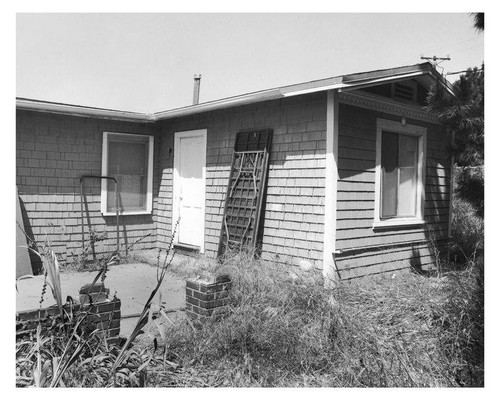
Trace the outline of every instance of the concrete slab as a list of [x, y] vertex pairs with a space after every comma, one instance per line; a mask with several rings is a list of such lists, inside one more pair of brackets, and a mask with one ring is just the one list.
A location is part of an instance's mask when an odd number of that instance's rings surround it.
[[[137, 314], [141, 312], [151, 292], [157, 284], [157, 269], [145, 263], [123, 264], [110, 267], [105, 280], [105, 286], [110, 289], [110, 297], [116, 292], [116, 296], [122, 300], [121, 312], [124, 317], [133, 314]], [[16, 281], [16, 311], [21, 311], [38, 308], [42, 290], [44, 277], [40, 275], [30, 278]], [[166, 308], [171, 309], [183, 308], [185, 304], [185, 279], [178, 274], [167, 272], [160, 290], [162, 302]], [[63, 301], [68, 295], [78, 300], [80, 288], [84, 285], [92, 282], [98, 272], [61, 272], [61, 282]], [[122, 320], [121, 335], [128, 335], [138, 318], [127, 318]], [[43, 306], [47, 307], [56, 303], [48, 286], [44, 299]], [[174, 264], [178, 266], [181, 262], [187, 262], [181, 257], [176, 256]]]

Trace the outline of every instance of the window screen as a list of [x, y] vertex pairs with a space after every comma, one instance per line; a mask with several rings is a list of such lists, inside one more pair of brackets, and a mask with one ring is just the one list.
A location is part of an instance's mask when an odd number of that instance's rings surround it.
[[[140, 137], [136, 136], [118, 135], [108, 135], [107, 171], [107, 175], [117, 179], [119, 198], [119, 206], [123, 212], [143, 211], [147, 210], [149, 145], [149, 136]], [[115, 183], [109, 180], [107, 188], [107, 212], [115, 212]]]

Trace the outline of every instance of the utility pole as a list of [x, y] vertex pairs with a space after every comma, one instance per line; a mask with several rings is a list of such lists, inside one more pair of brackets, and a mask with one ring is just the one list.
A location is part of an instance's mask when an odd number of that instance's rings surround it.
[[[425, 60], [431, 61], [434, 67], [434, 68], [438, 69], [437, 68], [441, 62], [449, 60], [451, 60], [451, 58], [449, 56], [449, 55], [446, 57], [438, 57], [434, 55], [435, 56], [429, 57], [424, 57], [422, 54], [420, 58], [420, 59]], [[441, 68], [441, 75], [445, 76], [444, 75], [444, 69], [443, 67], [439, 67]]]
[[451, 60], [451, 59], [448, 54], [448, 56], [446, 57], [436, 57], [438, 56], [427, 57], [421, 56], [420, 59], [425, 60], [432, 60], [434, 67], [437, 67], [442, 61]]

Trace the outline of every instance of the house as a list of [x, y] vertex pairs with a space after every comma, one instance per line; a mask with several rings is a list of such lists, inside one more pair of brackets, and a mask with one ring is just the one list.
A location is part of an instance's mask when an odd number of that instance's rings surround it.
[[412, 267], [430, 269], [449, 235], [451, 160], [448, 151], [452, 136], [424, 106], [428, 88], [437, 84], [447, 96], [454, 97], [452, 87], [428, 62], [409, 66], [352, 74], [271, 89], [151, 114], [143, 114], [17, 98], [17, 183], [26, 232], [39, 241], [49, 238], [53, 248], [66, 263], [82, 251], [82, 238], [89, 236], [88, 228], [108, 234], [108, 250], [114, 247], [117, 234], [115, 183], [110, 179], [85, 178], [80, 192], [81, 176], [114, 176], [119, 180], [122, 211], [118, 221], [120, 246], [125, 247], [136, 242], [134, 249], [161, 248], [165, 246], [180, 215], [177, 242], [185, 248], [214, 257], [218, 252], [229, 177], [236, 139], [241, 132], [268, 133], [273, 136], [268, 153], [268, 173], [259, 234], [261, 257], [266, 260], [313, 265], [336, 278], [347, 279]]

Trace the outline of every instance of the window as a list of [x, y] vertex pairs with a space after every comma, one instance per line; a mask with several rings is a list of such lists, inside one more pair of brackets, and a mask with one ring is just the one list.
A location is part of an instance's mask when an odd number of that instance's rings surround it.
[[[121, 214], [126, 215], [152, 213], [152, 193], [153, 147], [154, 140], [153, 136], [103, 132], [103, 152], [102, 175], [116, 178], [118, 186], [118, 201]], [[113, 180], [102, 180], [101, 211], [104, 215], [112, 215], [116, 213], [115, 184]]]
[[374, 227], [397, 226], [420, 224], [424, 223], [423, 217], [424, 197], [424, 179], [426, 128], [414, 125], [404, 124], [400, 122], [381, 119], [377, 119], [376, 183], [375, 210], [375, 216]]

